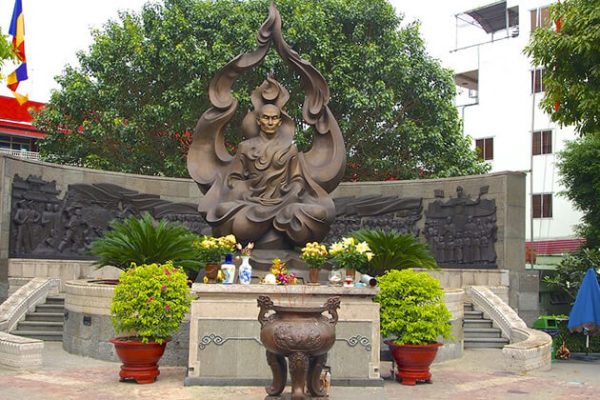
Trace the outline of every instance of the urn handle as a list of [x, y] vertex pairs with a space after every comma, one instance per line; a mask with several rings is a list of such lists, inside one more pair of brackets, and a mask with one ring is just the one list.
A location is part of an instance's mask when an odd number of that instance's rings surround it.
[[258, 306], [260, 308], [258, 316], [258, 320], [262, 326], [271, 319], [265, 316], [271, 310], [273, 310], [274, 305], [273, 301], [269, 297], [265, 295], [260, 295], [257, 300]]
[[340, 297], [335, 296], [337, 297], [330, 297], [326, 302], [324, 305], [325, 311], [329, 312], [330, 316], [331, 314], [331, 319], [329, 320], [330, 324], [334, 325], [337, 323], [338, 319], [338, 315], [337, 311], [340, 307]]

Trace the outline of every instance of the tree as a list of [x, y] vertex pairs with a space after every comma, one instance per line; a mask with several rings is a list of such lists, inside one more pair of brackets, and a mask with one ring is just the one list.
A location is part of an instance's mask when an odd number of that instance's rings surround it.
[[558, 167], [561, 174], [561, 182], [566, 188], [564, 195], [574, 203], [578, 209], [583, 212], [582, 222], [579, 226], [579, 232], [586, 240], [586, 246], [592, 248], [600, 247], [600, 204], [598, 200], [600, 196], [600, 133], [590, 133], [584, 137], [569, 143], [559, 155]]
[[[216, 72], [237, 54], [256, 48], [256, 33], [266, 16], [270, 0], [223, 0], [219, 1], [165, 0], [163, 4], [146, 4], [140, 13], [121, 13], [118, 20], [107, 22], [103, 29], [94, 32], [94, 41], [89, 50], [78, 54], [80, 67], [69, 66], [58, 79], [61, 89], [53, 93], [49, 105], [36, 117], [36, 126], [50, 135], [39, 145], [42, 156], [48, 161], [136, 173], [187, 176], [185, 157], [194, 123], [209, 106], [207, 95], [208, 82]], [[487, 172], [488, 168], [470, 148], [469, 140], [461, 135], [460, 122], [453, 100], [455, 89], [451, 72], [427, 55], [416, 24], [405, 26], [386, 0], [281, 0], [276, 3], [282, 16], [284, 39], [304, 58], [313, 64], [329, 83], [332, 95], [330, 106], [344, 134], [348, 153], [347, 179], [368, 179], [438, 177]], [[235, 131], [246, 109], [250, 108], [249, 93], [263, 81], [269, 70], [293, 94], [285, 109], [297, 122], [296, 142], [301, 150], [309, 147], [313, 131], [304, 127], [301, 120], [302, 91], [298, 80], [272, 49], [261, 65], [238, 82], [234, 93], [240, 102], [236, 117], [228, 128], [227, 139], [232, 151], [240, 140]]]
[[[561, 28], [559, 32], [552, 27], [536, 29], [525, 51], [527, 55], [531, 56], [534, 64], [543, 67], [543, 77], [545, 94], [542, 103], [543, 108], [552, 115], [552, 119], [564, 125], [574, 125], [581, 135], [600, 131], [600, 59], [600, 8], [597, 0], [566, 0], [551, 7], [551, 19], [555, 21], [560, 18]], [[560, 105], [554, 113], [555, 103]]]
[[[0, 70], [1, 70], [6, 60], [15, 60], [15, 55], [12, 48], [12, 44], [8, 41], [6, 36], [0, 34]], [[0, 81], [4, 78], [0, 71]]]

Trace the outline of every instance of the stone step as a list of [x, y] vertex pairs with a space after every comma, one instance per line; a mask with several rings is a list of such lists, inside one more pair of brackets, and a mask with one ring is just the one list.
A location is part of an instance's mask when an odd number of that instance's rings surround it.
[[38, 321], [59, 322], [64, 322], [64, 313], [44, 312], [33, 312], [26, 314], [25, 321]]
[[41, 304], [37, 305], [35, 310], [36, 312], [51, 313], [64, 313], [64, 305], [56, 304]]
[[501, 338], [502, 336], [501, 330], [497, 328], [464, 328], [464, 338], [465, 340], [473, 338]]
[[62, 330], [60, 332], [52, 331], [14, 331], [10, 332], [11, 334], [23, 337], [33, 338], [35, 339], [47, 341], [56, 341], [61, 342], [63, 339], [63, 335]]
[[509, 344], [509, 340], [505, 338], [464, 338], [464, 348], [502, 348], [506, 345]]
[[17, 325], [17, 331], [50, 331], [55, 332], [53, 331], [60, 332], [62, 335], [64, 322], [44, 321], [20, 321]]
[[472, 311], [474, 310], [474, 306], [473, 303], [464, 303], [464, 311]]
[[57, 304], [64, 305], [64, 296], [48, 296], [46, 299], [46, 303], [44, 304]]
[[464, 313], [464, 318], [467, 319], [483, 319], [483, 312], [479, 311], [469, 311], [465, 310]]
[[465, 318], [463, 321], [463, 328], [467, 329], [468, 328], [492, 328], [493, 324], [491, 320], [487, 319], [471, 319]]

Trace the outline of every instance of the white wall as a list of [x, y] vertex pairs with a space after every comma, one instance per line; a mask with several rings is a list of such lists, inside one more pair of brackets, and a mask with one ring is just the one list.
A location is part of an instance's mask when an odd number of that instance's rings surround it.
[[[474, 139], [494, 137], [494, 160], [490, 161], [493, 171], [514, 170], [531, 171], [531, 138], [533, 97], [531, 93], [531, 62], [522, 52], [530, 37], [530, 9], [547, 5], [548, 1], [528, 1], [508, 1], [508, 8], [519, 4], [519, 36], [480, 45], [476, 47], [452, 52], [447, 59], [447, 65], [458, 73], [469, 71], [478, 65], [479, 73], [479, 104], [458, 109], [464, 117], [464, 133]], [[544, 95], [540, 93], [535, 96], [535, 108], [533, 124], [534, 130], [553, 130], [553, 154], [533, 156], [533, 193], [553, 193], [553, 217], [533, 220], [534, 240], [543, 240], [575, 237], [573, 226], [579, 223], [581, 215], [567, 199], [557, 194], [565, 189], [559, 184], [560, 176], [554, 164], [556, 153], [564, 148], [565, 141], [573, 140], [576, 136], [572, 127], [561, 128], [550, 120], [550, 116], [536, 106]], [[527, 217], [526, 238], [530, 241], [530, 186], [528, 173], [527, 192]], [[479, 6], [490, 5], [493, 1], [480, 1]], [[456, 10], [457, 13], [468, 10]]]

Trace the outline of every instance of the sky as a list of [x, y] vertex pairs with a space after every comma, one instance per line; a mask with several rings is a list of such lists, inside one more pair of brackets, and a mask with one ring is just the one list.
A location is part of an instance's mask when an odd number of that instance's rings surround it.
[[[77, 62], [76, 53], [81, 50], [86, 50], [93, 40], [89, 31], [93, 28], [101, 28], [106, 21], [117, 17], [118, 10], [130, 10], [139, 11], [148, 0], [22, 0], [25, 23], [25, 42], [28, 65], [29, 79], [19, 86], [19, 91], [28, 94], [31, 100], [43, 102], [48, 101], [52, 89], [59, 88], [53, 77], [60, 74], [67, 64], [75, 65]], [[421, 32], [426, 44], [429, 54], [443, 62], [449, 51], [454, 48], [455, 26], [454, 14], [474, 8], [479, 5], [491, 3], [495, 0], [390, 0], [397, 12], [404, 13], [406, 22], [417, 20], [421, 21]], [[0, 0], [0, 26], [3, 34], [7, 34], [14, 5], [14, 0]], [[8, 62], [2, 70], [6, 76], [15, 68]], [[11, 92], [2, 84], [0, 88], [0, 95], [11, 96]]]

